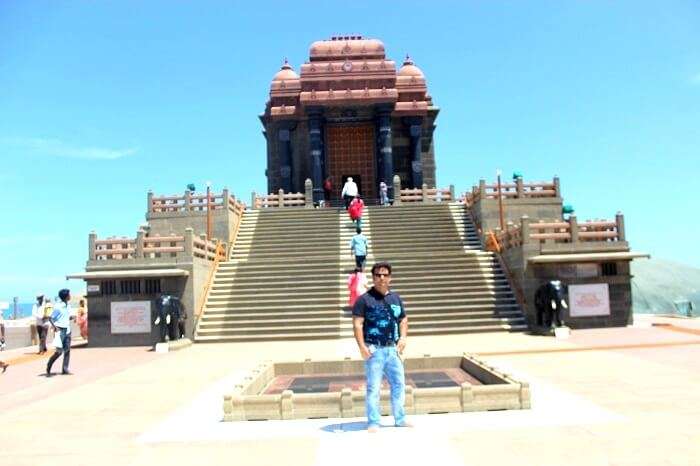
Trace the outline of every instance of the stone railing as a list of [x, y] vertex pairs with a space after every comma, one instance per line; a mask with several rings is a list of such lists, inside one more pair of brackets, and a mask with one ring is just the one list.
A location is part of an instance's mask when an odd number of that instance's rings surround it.
[[504, 232], [498, 232], [494, 235], [497, 242], [497, 249], [505, 250], [514, 247], [519, 247], [527, 243], [537, 243], [541, 244], [556, 243], [609, 242], [625, 242], [624, 217], [622, 213], [617, 213], [615, 221], [598, 220], [579, 223], [575, 215], [571, 215], [567, 221], [533, 222], [526, 216], [522, 216], [520, 225], [509, 225]]
[[[515, 183], [501, 183], [501, 195], [503, 199], [543, 198], [556, 198], [561, 197], [560, 190], [560, 183], [558, 177], [554, 177], [552, 182], [544, 182], [524, 183], [522, 178], [517, 178]], [[472, 191], [465, 194], [465, 204], [469, 206], [483, 199], [498, 199], [498, 183], [488, 184], [482, 179], [477, 186], [473, 186]]]
[[[254, 209], [258, 209], [276, 207], [313, 207], [313, 186], [311, 180], [307, 179], [305, 183], [305, 193], [285, 193], [281, 188], [277, 193], [273, 193], [266, 195], [260, 195], [254, 192], [252, 193], [251, 204]], [[406, 189], [401, 189], [400, 178], [396, 174], [393, 181], [393, 193], [400, 193], [400, 196], [394, 198], [394, 205], [399, 205], [403, 202], [452, 202], [455, 198], [455, 190], [453, 184], [448, 188], [428, 188], [426, 184], [423, 184], [422, 188]]]
[[[421, 188], [410, 188], [402, 189], [401, 184], [400, 177], [395, 174], [393, 181], [394, 205], [401, 205], [402, 203], [417, 202], [427, 203], [434, 202], [452, 202], [455, 198], [455, 190], [453, 185], [450, 185], [449, 188], [430, 188], [424, 183]], [[399, 193], [398, 197], [395, 193]]]
[[400, 199], [401, 203], [408, 202], [452, 202], [454, 198], [454, 189], [453, 185], [448, 188], [428, 188], [426, 184], [423, 184], [422, 188], [417, 188], [411, 189], [409, 188], [400, 190]]
[[181, 213], [188, 214], [194, 212], [205, 212], [209, 209], [213, 211], [228, 209], [235, 212], [239, 209], [245, 209], [245, 204], [236, 200], [235, 196], [230, 195], [228, 189], [224, 189], [220, 194], [211, 193], [207, 201], [207, 194], [193, 194], [189, 191], [185, 191], [183, 195], [163, 196], [154, 196], [150, 190], [148, 193], [147, 204], [148, 214], [164, 214]]
[[252, 194], [251, 202], [254, 209], [258, 209], [274, 207], [303, 207], [307, 205], [306, 196], [304, 193], [285, 193], [281, 188], [277, 194], [258, 195], [254, 191]]
[[186, 258], [195, 257], [212, 261], [225, 258], [225, 242], [220, 245], [218, 241], [207, 241], [205, 235], [195, 236], [191, 228], [186, 228], [184, 236], [147, 236], [143, 229], [138, 232], [136, 238], [117, 238], [97, 239], [96, 232], [91, 232], [89, 236], [89, 257], [90, 261], [164, 258]]

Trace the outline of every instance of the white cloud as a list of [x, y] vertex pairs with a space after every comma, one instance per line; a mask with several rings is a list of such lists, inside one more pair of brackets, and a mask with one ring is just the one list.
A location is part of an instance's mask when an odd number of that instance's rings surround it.
[[25, 150], [29, 150], [37, 154], [42, 155], [57, 157], [98, 160], [113, 160], [132, 155], [137, 152], [137, 148], [115, 149], [99, 147], [80, 147], [66, 143], [58, 139], [42, 138], [6, 138], [0, 140], [1, 143], [21, 148]]

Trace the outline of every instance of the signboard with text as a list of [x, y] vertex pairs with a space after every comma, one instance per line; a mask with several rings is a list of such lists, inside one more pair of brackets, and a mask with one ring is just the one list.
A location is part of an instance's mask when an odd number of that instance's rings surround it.
[[110, 311], [111, 319], [111, 333], [115, 334], [134, 333], [151, 333], [151, 301], [128, 301], [126, 302], [112, 302]]
[[610, 308], [608, 284], [584, 284], [582, 285], [569, 285], [568, 289], [570, 313], [570, 317], [605, 316], [610, 315]]

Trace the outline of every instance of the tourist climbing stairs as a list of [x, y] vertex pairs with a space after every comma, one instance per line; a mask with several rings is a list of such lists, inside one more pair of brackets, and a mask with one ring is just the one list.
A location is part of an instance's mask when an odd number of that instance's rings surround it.
[[[354, 262], [349, 251], [349, 242], [354, 232], [354, 226], [343, 209], [268, 208], [245, 212], [230, 259], [219, 265], [196, 334], [196, 342], [298, 340], [352, 337], [351, 311], [348, 305], [347, 275], [353, 270]], [[388, 260], [394, 267], [392, 288], [403, 297], [409, 316], [411, 335], [525, 330], [526, 326], [523, 315], [493, 254], [482, 250], [480, 240], [462, 204], [435, 203], [388, 207], [368, 206], [363, 219], [363, 230], [370, 242], [366, 273], [371, 284], [369, 268], [375, 260]]]

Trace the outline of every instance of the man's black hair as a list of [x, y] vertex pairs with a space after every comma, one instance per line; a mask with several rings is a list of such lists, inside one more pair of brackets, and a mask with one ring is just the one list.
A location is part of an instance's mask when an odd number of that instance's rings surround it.
[[58, 296], [61, 301], [67, 301], [67, 299], [70, 295], [70, 290], [68, 289], [62, 289], [58, 292]]
[[391, 265], [387, 262], [378, 262], [373, 265], [371, 271], [372, 275], [374, 275], [376, 271], [380, 269], [381, 268], [386, 268], [390, 276], [392, 273], [392, 269]]
[[356, 231], [357, 234], [361, 234], [362, 232], [362, 230], [359, 226], [358, 228], [357, 226]]

